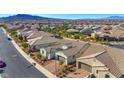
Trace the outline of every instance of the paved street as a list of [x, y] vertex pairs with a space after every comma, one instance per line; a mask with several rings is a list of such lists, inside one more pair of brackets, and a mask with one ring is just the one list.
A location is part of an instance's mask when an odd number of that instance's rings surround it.
[[11, 42], [12, 41], [8, 41], [7, 37], [1, 29], [0, 30], [0, 59], [2, 59], [7, 65], [6, 67], [1, 69], [0, 67], [1, 78], [2, 77], [7, 78], [45, 78], [46, 76], [39, 71], [28, 62], [15, 48]]

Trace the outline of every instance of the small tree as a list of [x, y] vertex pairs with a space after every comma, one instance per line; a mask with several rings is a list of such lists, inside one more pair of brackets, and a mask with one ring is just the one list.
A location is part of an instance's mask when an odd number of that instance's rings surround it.
[[11, 34], [12, 36], [17, 37], [17, 32], [16, 31], [12, 31]]

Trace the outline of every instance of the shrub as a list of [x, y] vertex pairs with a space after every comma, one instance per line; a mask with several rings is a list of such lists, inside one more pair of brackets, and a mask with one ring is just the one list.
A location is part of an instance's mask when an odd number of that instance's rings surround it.
[[22, 45], [23, 48], [28, 48], [28, 44], [25, 42], [23, 42]]
[[12, 31], [11, 34], [12, 36], [16, 37], [17, 36], [17, 32], [16, 31]]
[[39, 53], [38, 52], [37, 57], [38, 59], [42, 59], [44, 57]]
[[80, 35], [79, 34], [75, 34], [74, 37], [74, 39], [80, 39]]
[[23, 37], [20, 35], [18, 35], [18, 39], [21, 41], [23, 41]]
[[60, 60], [59, 65], [63, 65], [64, 63], [65, 62], [61, 61]]

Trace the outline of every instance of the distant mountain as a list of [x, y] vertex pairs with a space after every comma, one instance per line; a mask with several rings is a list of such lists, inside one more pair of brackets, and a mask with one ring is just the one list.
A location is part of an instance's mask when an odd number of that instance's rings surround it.
[[124, 17], [122, 16], [110, 16], [106, 18], [104, 19], [124, 19]]
[[[25, 14], [18, 14], [16, 15], [11, 16], [7, 17], [4, 17], [0, 18], [0, 21], [38, 21], [51, 22], [62, 22], [66, 21], [70, 22], [74, 20], [69, 19], [65, 19], [53, 18], [44, 17], [31, 15]], [[80, 21], [78, 22], [83, 21], [92, 21], [97, 20], [95, 21], [100, 20], [124, 20], [124, 17], [122, 16], [110, 16], [105, 18], [100, 18], [96, 19], [98, 18], [94, 19], [90, 19], [92, 18], [86, 19], [73, 19], [76, 21]]]
[[30, 21], [35, 20], [42, 21], [40, 20], [45, 21], [65, 21], [66, 19], [50, 18], [44, 17], [31, 15], [25, 14], [18, 14], [16, 15], [11, 16], [7, 17], [4, 17], [0, 18], [0, 20], [9, 21], [25, 21], [32, 20]]

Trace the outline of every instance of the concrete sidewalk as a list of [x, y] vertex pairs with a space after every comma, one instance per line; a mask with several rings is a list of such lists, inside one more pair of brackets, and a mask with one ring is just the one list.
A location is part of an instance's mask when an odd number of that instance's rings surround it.
[[[11, 41], [14, 46], [18, 51], [26, 60], [32, 64], [35, 63], [36, 64], [35, 67], [37, 69], [41, 72], [46, 76], [49, 78], [58, 78], [50, 72], [42, 66], [40, 65], [33, 59], [28, 55], [18, 46], [14, 40]], [[7, 36], [9, 36], [4, 28], [1, 28]]]

